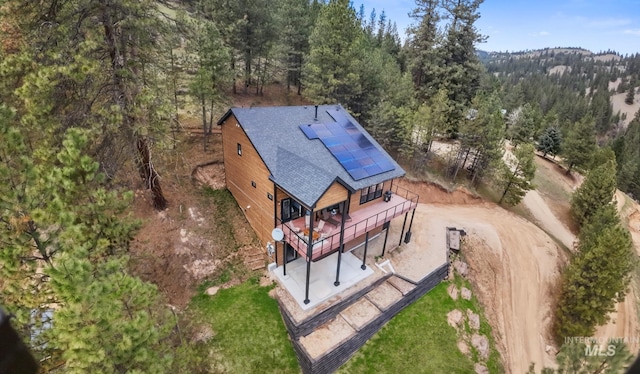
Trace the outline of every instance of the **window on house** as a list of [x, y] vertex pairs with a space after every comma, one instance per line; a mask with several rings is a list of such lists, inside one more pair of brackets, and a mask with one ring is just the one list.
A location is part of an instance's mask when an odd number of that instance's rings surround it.
[[286, 198], [281, 201], [281, 219], [283, 223], [297, 218], [302, 217], [306, 210], [296, 201], [290, 198]]
[[256, 188], [256, 182], [254, 181], [252, 181], [251, 184], [253, 188]]
[[273, 195], [271, 193], [267, 193], [267, 196], [269, 200], [273, 200]]
[[360, 204], [363, 204], [373, 200], [381, 197], [383, 192], [383, 183], [378, 183], [378, 184], [366, 187], [361, 190]]
[[240, 143], [237, 143], [237, 154], [241, 156], [242, 154], [242, 147]]

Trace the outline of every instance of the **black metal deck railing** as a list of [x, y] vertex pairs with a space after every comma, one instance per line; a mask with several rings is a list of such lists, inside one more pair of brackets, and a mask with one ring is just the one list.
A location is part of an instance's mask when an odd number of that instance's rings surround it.
[[[393, 186], [389, 197], [382, 200], [358, 211], [351, 213], [351, 217], [347, 218], [343, 232], [343, 244], [351, 241], [405, 213], [417, 207], [419, 195], [398, 186]], [[320, 233], [317, 239], [313, 240], [311, 257], [313, 261], [323, 258], [337, 251], [340, 246], [340, 224], [329, 234]], [[302, 257], [307, 258], [309, 236], [303, 233], [301, 228], [297, 226], [301, 221], [295, 220], [280, 225], [285, 235], [285, 239]]]

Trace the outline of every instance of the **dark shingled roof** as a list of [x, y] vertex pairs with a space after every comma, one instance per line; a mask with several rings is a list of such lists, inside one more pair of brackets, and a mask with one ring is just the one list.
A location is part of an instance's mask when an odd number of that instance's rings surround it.
[[[270, 179], [306, 206], [313, 207], [331, 185], [336, 180], [353, 192], [368, 186], [394, 178], [403, 176], [405, 172], [362, 127], [341, 105], [318, 105], [317, 122], [314, 118], [315, 106], [304, 106], [259, 107], [249, 108], [232, 108], [217, 123], [221, 124], [232, 112], [271, 173]], [[335, 122], [326, 110], [342, 110], [348, 118], [395, 167], [396, 169], [355, 181], [351, 176], [319, 139], [308, 139], [299, 126], [303, 124]]]

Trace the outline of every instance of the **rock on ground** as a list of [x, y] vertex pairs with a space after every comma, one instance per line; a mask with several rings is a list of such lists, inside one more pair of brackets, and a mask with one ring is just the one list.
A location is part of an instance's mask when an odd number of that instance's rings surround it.
[[469, 323], [470, 328], [477, 331], [480, 327], [480, 320], [479, 315], [475, 313], [471, 310], [467, 308], [466, 314], [467, 312], [467, 316]]
[[468, 274], [468, 266], [466, 263], [459, 260], [455, 260], [453, 264], [453, 265], [455, 269], [461, 276], [466, 277]]
[[206, 289], [205, 293], [208, 295], [212, 296], [216, 294], [218, 292], [219, 288], [220, 287], [215, 286], [213, 287], [209, 287], [211, 288]]
[[488, 340], [486, 336], [477, 334], [473, 334], [471, 341], [472, 346], [478, 351], [480, 357], [484, 360], [488, 359], [489, 351], [489, 344]]
[[476, 363], [474, 368], [476, 374], [489, 374], [489, 370], [488, 369], [485, 365], [478, 363]]
[[466, 356], [468, 356], [470, 355], [470, 351], [469, 347], [465, 341], [464, 340], [460, 340], [457, 342], [457, 346], [461, 353], [462, 353]]
[[460, 310], [456, 309], [454, 309], [447, 314], [447, 321], [449, 325], [457, 329], [462, 322], [463, 318], [463, 314]]
[[203, 325], [198, 327], [191, 340], [192, 340], [193, 343], [201, 342], [205, 342], [207, 341], [215, 335], [213, 331], [210, 326], [206, 325]]
[[447, 289], [448, 293], [453, 300], [457, 300], [458, 298], [458, 293], [459, 293], [458, 289], [456, 285], [452, 283], [452, 284], [449, 285]]
[[471, 290], [467, 289], [466, 287], [462, 287], [461, 290], [461, 297], [466, 300], [471, 300], [471, 294], [472, 296]]

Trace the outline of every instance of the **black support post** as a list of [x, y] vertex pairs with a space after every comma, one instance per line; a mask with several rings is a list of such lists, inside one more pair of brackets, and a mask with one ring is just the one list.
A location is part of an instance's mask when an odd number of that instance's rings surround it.
[[383, 245], [382, 253], [381, 256], [384, 257], [386, 248], [387, 241], [390, 229], [390, 221], [389, 221], [385, 223], [386, 224], [382, 227], [386, 227], [386, 231], [384, 240]]
[[361, 266], [361, 269], [364, 270], [366, 269], [366, 265], [365, 265], [367, 253], [368, 246], [369, 232], [366, 232], [365, 239], [365, 245], [364, 249], [363, 262]]
[[411, 235], [412, 226], [416, 210], [416, 208], [414, 208], [412, 214], [412, 215], [407, 233], [406, 232], [405, 243], [409, 243], [411, 239]]
[[339, 287], [340, 283], [339, 279], [341, 262], [342, 253], [344, 249], [344, 230], [346, 218], [346, 208], [344, 204], [350, 205], [351, 191], [348, 192], [348, 197], [347, 201], [343, 202], [342, 216], [341, 219], [340, 235], [338, 253], [338, 257], [336, 273], [336, 279], [333, 286]]
[[[287, 248], [286, 244], [283, 243], [283, 275], [286, 276], [286, 272], [287, 254]], [[277, 246], [276, 249], [277, 251]]]
[[404, 234], [405, 228], [408, 216], [408, 211], [406, 214], [405, 212], [405, 217], [403, 223], [403, 224], [399, 241], [398, 245], [399, 247], [402, 243], [402, 241]]
[[313, 229], [314, 225], [313, 216], [314, 213], [312, 208], [310, 211], [310, 216], [309, 233], [307, 245], [307, 271], [306, 278], [305, 295], [304, 304], [308, 304], [310, 302], [309, 297], [309, 283], [310, 277], [311, 259], [313, 251]]

